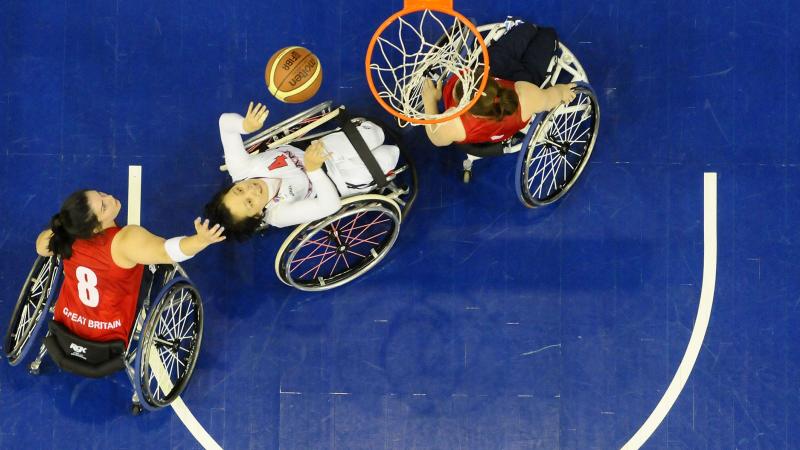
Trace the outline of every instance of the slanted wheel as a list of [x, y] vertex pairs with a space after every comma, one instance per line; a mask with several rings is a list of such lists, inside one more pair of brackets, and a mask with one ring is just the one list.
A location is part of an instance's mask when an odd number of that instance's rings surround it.
[[399, 232], [402, 215], [400, 207], [393, 200], [381, 195], [367, 194], [344, 199], [342, 208], [336, 213], [324, 219], [297, 227], [284, 242], [278, 252], [275, 262], [276, 273], [281, 281], [300, 290], [312, 291], [325, 290], [339, 286], [355, 279], [376, 265], [388, 252], [394, 243]]
[[36, 260], [23, 286], [14, 309], [4, 341], [3, 350], [10, 364], [14, 366], [20, 363], [35, 344], [36, 338], [45, 322], [46, 314], [53, 300], [57, 296], [60, 283], [61, 266], [58, 257], [43, 257], [39, 256]]
[[573, 186], [585, 167], [591, 155], [598, 132], [600, 116], [598, 103], [594, 91], [587, 83], [577, 83], [575, 99], [569, 105], [562, 105], [549, 112], [538, 114], [532, 123], [523, 143], [517, 163], [516, 176], [516, 184], [519, 198], [527, 207], [536, 207], [552, 203], [559, 199]]
[[135, 362], [135, 372], [137, 379], [135, 385], [138, 397], [146, 409], [156, 409], [166, 406], [178, 397], [185, 388], [193, 372], [199, 353], [202, 338], [203, 322], [203, 310], [200, 296], [196, 289], [185, 278], [178, 276], [167, 285], [151, 308], [145, 323]]

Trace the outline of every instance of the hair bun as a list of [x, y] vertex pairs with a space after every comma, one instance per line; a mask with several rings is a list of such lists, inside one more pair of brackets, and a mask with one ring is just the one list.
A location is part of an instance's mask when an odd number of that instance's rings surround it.
[[59, 228], [63, 228], [63, 223], [60, 216], [60, 212], [54, 215], [51, 219], [50, 223], [50, 227], [53, 229]]

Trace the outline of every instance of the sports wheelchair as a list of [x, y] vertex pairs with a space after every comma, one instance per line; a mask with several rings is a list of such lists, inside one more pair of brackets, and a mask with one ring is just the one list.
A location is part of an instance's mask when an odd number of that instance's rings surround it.
[[[276, 274], [283, 283], [304, 291], [320, 291], [340, 286], [359, 277], [381, 261], [396, 241], [402, 221], [406, 217], [416, 198], [418, 186], [416, 170], [404, 147], [400, 134], [375, 118], [351, 117], [343, 106], [336, 108], [328, 101], [312, 107], [269, 128], [244, 142], [245, 148], [252, 153], [287, 144], [302, 148], [306, 147], [311, 141], [337, 131], [343, 131], [366, 165], [373, 178], [373, 190], [368, 193], [343, 198], [341, 210], [323, 219], [297, 226], [282, 243], [275, 258], [274, 266]], [[397, 167], [388, 174], [384, 174], [355, 127], [366, 119], [382, 127], [387, 142], [399, 146], [400, 160]]]
[[[569, 104], [560, 106], [550, 111], [534, 115], [527, 125], [508, 141], [486, 144], [455, 144], [468, 155], [463, 163], [463, 183], [469, 183], [472, 177], [473, 163], [481, 158], [519, 152], [515, 172], [515, 185], [518, 197], [524, 205], [531, 208], [552, 203], [563, 197], [575, 183], [587, 164], [593, 150], [599, 127], [600, 113], [598, 102], [584, 69], [573, 53], [559, 40], [548, 65], [546, 77], [540, 87], [545, 88], [558, 83], [575, 83], [576, 98]], [[510, 17], [506, 21], [477, 26], [488, 47], [521, 21]]]
[[131, 411], [135, 416], [144, 409], [156, 410], [168, 405], [183, 392], [194, 370], [201, 344], [203, 327], [203, 309], [200, 295], [179, 265], [151, 265], [144, 268], [140, 292], [138, 313], [128, 341], [91, 342], [70, 333], [66, 327], [49, 318], [55, 308], [55, 299], [59, 294], [62, 277], [62, 265], [59, 257], [40, 257], [35, 262], [19, 295], [3, 344], [3, 352], [12, 366], [20, 365], [37, 343], [37, 338], [47, 322], [48, 330], [35, 358], [28, 366], [30, 374], [39, 375], [45, 354], [49, 354], [58, 367], [66, 371], [82, 376], [95, 378], [107, 376], [124, 369], [133, 388]]

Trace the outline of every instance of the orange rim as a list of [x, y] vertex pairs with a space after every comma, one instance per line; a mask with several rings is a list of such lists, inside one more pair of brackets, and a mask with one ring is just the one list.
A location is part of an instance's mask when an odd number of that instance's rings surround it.
[[[441, 123], [463, 115], [478, 101], [487, 84], [489, 71], [489, 60], [488, 49], [477, 27], [463, 15], [452, 9], [452, 0], [405, 0], [404, 9], [394, 14], [382, 23], [371, 38], [367, 51], [365, 61], [365, 67], [368, 84], [374, 97], [383, 108], [392, 115], [411, 123], [423, 125]], [[393, 108], [381, 98], [374, 84], [370, 68], [370, 63], [375, 45], [379, 36], [388, 26], [401, 16], [428, 9], [454, 16], [469, 28], [476, 37], [481, 47], [484, 64], [484, 74], [480, 85], [472, 100], [461, 110], [451, 115], [435, 119], [417, 119], [404, 115]]]

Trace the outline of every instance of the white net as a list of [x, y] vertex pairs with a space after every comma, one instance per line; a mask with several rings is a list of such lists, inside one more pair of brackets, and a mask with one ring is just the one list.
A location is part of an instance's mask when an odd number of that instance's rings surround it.
[[[401, 16], [381, 32], [374, 45], [369, 64], [373, 84], [379, 96], [391, 109], [412, 119], [421, 120], [434, 120], [455, 117], [467, 107], [479, 90], [484, 66], [483, 47], [470, 28], [457, 17], [437, 11], [425, 10]], [[422, 96], [422, 90], [425, 79], [430, 77], [434, 82], [447, 80], [450, 76], [457, 76], [465, 90], [458, 104], [453, 110], [432, 114], [425, 114]], [[401, 126], [407, 124], [401, 121]]]

